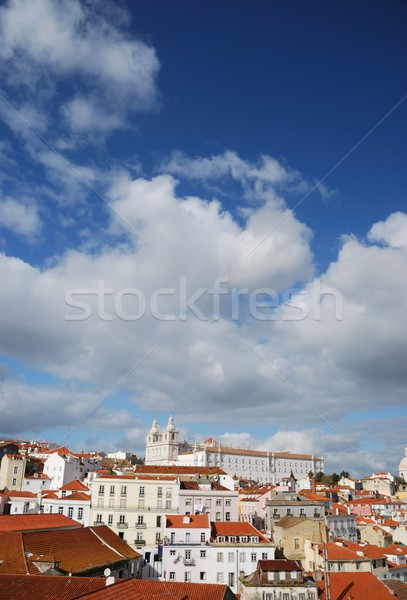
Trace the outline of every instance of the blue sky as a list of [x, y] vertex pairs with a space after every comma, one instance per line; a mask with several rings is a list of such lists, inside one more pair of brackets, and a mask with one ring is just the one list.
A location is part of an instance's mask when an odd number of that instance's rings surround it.
[[[79, 447], [126, 448], [143, 453], [145, 431], [155, 415], [164, 423], [172, 412], [183, 435], [190, 438], [214, 435], [223, 441], [277, 450], [289, 449], [325, 455], [327, 470], [346, 468], [359, 475], [376, 469], [396, 469], [405, 444], [406, 350], [406, 149], [407, 84], [405, 74], [407, 6], [402, 2], [299, 2], [213, 3], [34, 1], [12, 0], [0, 6], [0, 59], [2, 79], [0, 103], [0, 251], [1, 436], [49, 438]], [[184, 287], [189, 299], [204, 290], [197, 302], [182, 312]], [[222, 290], [218, 317], [212, 293], [220, 279]], [[86, 302], [90, 313], [85, 320], [77, 301]], [[286, 301], [294, 289], [298, 292], [292, 309]], [[102, 299], [94, 292], [101, 284], [106, 292]], [[266, 307], [258, 310], [254, 303], [266, 300]]]

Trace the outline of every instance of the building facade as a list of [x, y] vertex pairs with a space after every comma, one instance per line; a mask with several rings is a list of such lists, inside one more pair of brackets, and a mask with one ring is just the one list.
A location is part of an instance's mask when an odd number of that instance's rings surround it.
[[294, 454], [290, 452], [272, 452], [233, 448], [221, 445], [211, 437], [204, 442], [191, 445], [186, 443], [179, 444], [179, 433], [175, 428], [173, 416], [171, 416], [166, 427], [161, 432], [156, 419], [146, 437], [146, 465], [179, 465], [193, 467], [218, 467], [224, 470], [233, 477], [248, 479], [256, 482], [276, 484], [292, 475], [297, 479], [303, 479], [309, 472], [316, 473], [324, 470], [323, 458], [302, 454]]

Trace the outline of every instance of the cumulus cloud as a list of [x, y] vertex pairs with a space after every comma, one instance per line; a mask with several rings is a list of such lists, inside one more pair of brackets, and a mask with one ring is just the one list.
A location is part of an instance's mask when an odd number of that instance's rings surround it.
[[[189, 427], [198, 421], [207, 427], [224, 422], [229, 427], [268, 425], [273, 436], [266, 442], [272, 448], [325, 453], [333, 462], [341, 447], [344, 468], [353, 455], [343, 436], [370, 461], [369, 450], [357, 443], [357, 431], [349, 432], [349, 417], [359, 411], [379, 410], [385, 402], [396, 410], [404, 405], [407, 383], [404, 364], [407, 348], [402, 333], [407, 327], [402, 298], [406, 298], [406, 281], [400, 275], [406, 263], [406, 248], [402, 245], [405, 223], [404, 215], [392, 215], [377, 227], [373, 224], [368, 244], [351, 236], [343, 240], [337, 259], [316, 280], [310, 243], [311, 231], [273, 195], [250, 208], [243, 222], [224, 209], [218, 201], [178, 194], [176, 178], [166, 173], [147, 180], [122, 172], [113, 174], [108, 198], [113, 207], [110, 228], [118, 235], [98, 247], [67, 251], [40, 269], [20, 259], [5, 255], [0, 256], [0, 278], [9, 284], [0, 288], [0, 350], [69, 384], [113, 387], [119, 382], [128, 395], [128, 408], [118, 403], [117, 412], [133, 407], [155, 414], [174, 412], [181, 427]], [[271, 311], [267, 301], [263, 307], [269, 318], [258, 318], [249, 300], [259, 289], [277, 292], [279, 300]], [[142, 424], [135, 422], [121, 440], [133, 444], [140, 451]], [[214, 308], [216, 281], [224, 293]], [[330, 431], [324, 436], [300, 434], [304, 431]], [[289, 287], [298, 291], [289, 300], [283, 296]], [[231, 299], [235, 291], [241, 292], [235, 305]], [[21, 413], [14, 411], [14, 430]], [[240, 437], [242, 444], [252, 440]], [[336, 450], [328, 452], [329, 443]]]
[[[10, 89], [19, 88], [36, 92], [37, 105], [43, 108], [46, 103], [55, 102], [58, 94], [58, 86], [63, 83], [66, 104], [63, 113], [70, 128], [74, 130], [106, 132], [123, 126], [129, 114], [142, 110], [149, 110], [155, 106], [157, 101], [156, 76], [160, 65], [154, 49], [143, 42], [130, 38], [122, 27], [122, 22], [108, 21], [103, 13], [95, 11], [96, 4], [87, 5], [76, 0], [9, 0], [0, 10], [0, 54], [3, 71]], [[78, 85], [87, 93], [87, 97], [76, 97], [75, 91]], [[18, 61], [18, 70], [14, 67]]]
[[7, 197], [0, 201], [0, 228], [3, 227], [21, 236], [28, 238], [34, 238], [39, 232], [41, 228], [41, 220], [36, 206], [32, 204], [25, 204], [13, 198]]

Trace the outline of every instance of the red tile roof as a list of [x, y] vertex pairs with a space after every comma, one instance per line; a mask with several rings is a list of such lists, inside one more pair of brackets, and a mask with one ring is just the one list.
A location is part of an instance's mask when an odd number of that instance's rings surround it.
[[300, 561], [288, 560], [280, 560], [259, 560], [258, 564], [261, 570], [266, 572], [291, 571], [302, 571], [302, 567]]
[[138, 580], [130, 579], [122, 581], [98, 591], [85, 596], [86, 600], [128, 600], [131, 598], [133, 600], [232, 600], [237, 598], [226, 585], [172, 582], [148, 580]]
[[39, 531], [53, 529], [65, 529], [82, 528], [83, 525], [61, 514], [22, 514], [17, 515], [0, 515], [0, 531], [27, 531], [32, 530]]
[[60, 488], [59, 487], [60, 491], [84, 491], [88, 492], [90, 491], [88, 487], [83, 483], [79, 480], [73, 480]]
[[8, 490], [4, 492], [3, 493], [3, 494], [12, 498], [14, 497], [16, 498], [20, 497], [25, 498], [37, 498], [37, 494], [27, 491]]
[[220, 536], [227, 537], [236, 536], [234, 537], [245, 536], [258, 536], [260, 543], [270, 543], [270, 541], [263, 535], [254, 526], [249, 523], [245, 522], [212, 522], [212, 537], [216, 539], [216, 538]]
[[[209, 515], [203, 514], [199, 515], [166, 515], [166, 528], [181, 528], [186, 529], [195, 528], [199, 528], [201, 529], [210, 527]], [[183, 522], [187, 520], [189, 522]]]
[[[386, 587], [382, 582], [371, 573], [347, 573], [330, 573], [329, 577], [331, 594], [331, 600], [346, 600], [351, 597], [354, 600], [394, 600], [394, 596]], [[321, 591], [321, 595], [319, 596], [319, 600], [326, 600], [325, 587], [325, 581], [316, 581], [317, 584]]]
[[56, 600], [73, 600], [83, 595], [106, 587], [105, 578], [71, 577], [57, 576], [59, 577], [33, 575], [29, 577], [25, 575], [0, 575], [0, 597], [9, 600]]
[[195, 467], [172, 465], [168, 466], [152, 465], [136, 465], [135, 470], [135, 474], [139, 473], [150, 474], [154, 473], [167, 474], [180, 474], [189, 475], [187, 474], [196, 475], [200, 474], [211, 475], [222, 474], [226, 475], [226, 472], [218, 467]]
[[[0, 532], [0, 560], [4, 561], [0, 566], [0, 573], [23, 574], [29, 572], [33, 573], [31, 566], [38, 572], [34, 563], [40, 560], [59, 562], [59, 570], [66, 573], [85, 574], [98, 569], [141, 556], [133, 550], [118, 536], [106, 526], [63, 530], [58, 530], [15, 532]], [[52, 557], [49, 555], [52, 548]]]

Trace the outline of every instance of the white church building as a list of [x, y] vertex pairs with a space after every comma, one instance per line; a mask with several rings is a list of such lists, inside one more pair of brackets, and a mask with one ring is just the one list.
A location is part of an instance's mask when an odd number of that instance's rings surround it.
[[[145, 463], [147, 465], [173, 465], [193, 467], [218, 467], [226, 471], [229, 475], [252, 480], [262, 483], [268, 483], [277, 484], [283, 480], [289, 478], [292, 473], [296, 479], [304, 479], [310, 471], [315, 474], [324, 470], [324, 462], [322, 458], [304, 454], [295, 454], [288, 451], [282, 452], [262, 451], [229, 447], [216, 442], [212, 437], [201, 443], [179, 445], [179, 433], [174, 426], [174, 419], [171, 415], [166, 426], [161, 431], [155, 418], [151, 430], [147, 433]], [[185, 452], [185, 446], [190, 447]]]

